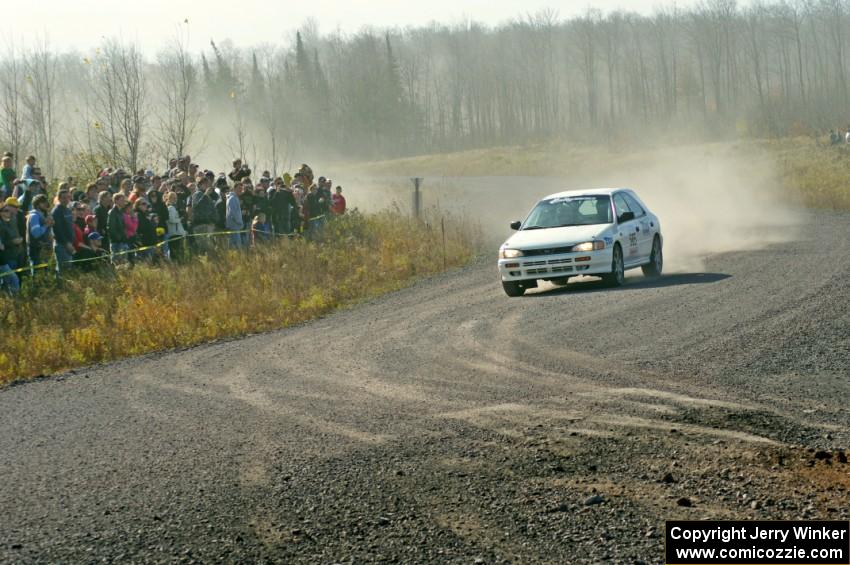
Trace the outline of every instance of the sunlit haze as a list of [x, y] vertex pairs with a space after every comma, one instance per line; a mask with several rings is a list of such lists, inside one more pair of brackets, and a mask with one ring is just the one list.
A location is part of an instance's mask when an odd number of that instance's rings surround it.
[[[53, 48], [86, 50], [98, 44], [104, 36], [117, 36], [138, 42], [145, 52], [155, 52], [161, 44], [174, 35], [175, 27], [188, 21], [191, 49], [203, 49], [212, 37], [218, 41], [230, 38], [239, 46], [287, 41], [295, 30], [311, 17], [315, 19], [322, 34], [339, 30], [345, 33], [355, 32], [364, 27], [398, 27], [426, 25], [430, 22], [457, 23], [469, 20], [494, 25], [548, 9], [555, 11], [560, 18], [567, 18], [583, 12], [591, 6], [604, 12], [619, 9], [648, 13], [660, 6], [672, 7], [675, 3], [655, 0], [596, 0], [592, 2], [554, 2], [550, 0], [433, 0], [426, 2], [402, 2], [395, 0], [315, 0], [308, 2], [273, 3], [261, 0], [210, 0], [203, 2], [184, 0], [150, 0], [138, 3], [95, 0], [34, 0], [23, 7], [27, 14], [25, 30], [17, 26], [11, 27], [14, 39], [28, 41], [35, 35], [47, 36]], [[681, 0], [674, 5], [684, 7], [694, 4], [695, 0]]]

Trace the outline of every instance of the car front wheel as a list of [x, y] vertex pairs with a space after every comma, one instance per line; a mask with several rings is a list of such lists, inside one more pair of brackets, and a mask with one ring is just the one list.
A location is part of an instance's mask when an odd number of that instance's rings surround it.
[[613, 252], [612, 267], [611, 273], [606, 274], [602, 277], [607, 286], [616, 287], [622, 286], [625, 283], [624, 262], [621, 248], [619, 244], [615, 244]]
[[507, 296], [512, 297], [518, 297], [524, 295], [525, 289], [520, 283], [512, 281], [502, 281], [502, 285], [505, 292]]

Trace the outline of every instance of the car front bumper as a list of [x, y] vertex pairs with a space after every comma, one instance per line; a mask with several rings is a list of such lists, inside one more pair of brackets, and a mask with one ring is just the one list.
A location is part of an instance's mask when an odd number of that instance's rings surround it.
[[514, 281], [548, 279], [575, 276], [607, 274], [611, 272], [613, 257], [613, 248], [591, 252], [562, 254], [558, 255], [544, 255], [528, 256], [511, 259], [501, 259], [497, 262], [502, 281]]

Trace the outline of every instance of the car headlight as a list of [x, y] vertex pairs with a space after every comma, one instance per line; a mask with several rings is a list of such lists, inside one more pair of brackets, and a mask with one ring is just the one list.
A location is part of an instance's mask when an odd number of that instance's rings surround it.
[[587, 252], [605, 249], [605, 242], [601, 240], [597, 240], [590, 242], [586, 242], [576, 245], [572, 247], [571, 252]]
[[522, 251], [513, 249], [500, 249], [499, 255], [501, 259], [509, 259], [521, 257], [524, 255]]

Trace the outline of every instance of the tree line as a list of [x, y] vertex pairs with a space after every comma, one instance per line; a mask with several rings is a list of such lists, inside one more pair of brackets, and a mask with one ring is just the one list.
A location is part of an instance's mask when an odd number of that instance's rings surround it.
[[90, 53], [56, 51], [45, 41], [8, 45], [0, 60], [0, 142], [19, 158], [34, 152], [50, 174], [97, 163], [134, 169], [163, 163], [170, 157], [196, 152], [224, 153], [277, 172], [290, 167], [297, 157], [317, 152], [355, 158], [379, 158], [498, 145], [526, 143], [552, 138], [598, 141], [617, 139], [639, 140], [646, 135], [719, 137], [737, 134], [788, 135], [845, 126], [848, 117], [848, 62], [850, 43], [850, 0], [758, 0], [743, 6], [732, 0], [704, 0], [693, 8], [663, 7], [648, 15], [619, 11], [604, 14], [592, 9], [575, 18], [560, 19], [555, 11], [543, 11], [494, 27], [470, 23], [387, 30], [365, 29], [355, 34], [319, 34], [316, 22], [307, 22], [289, 41], [246, 49], [215, 38], [200, 54], [188, 50], [189, 23], [176, 26], [173, 40], [153, 57], [144, 57], [138, 46], [113, 37]]

